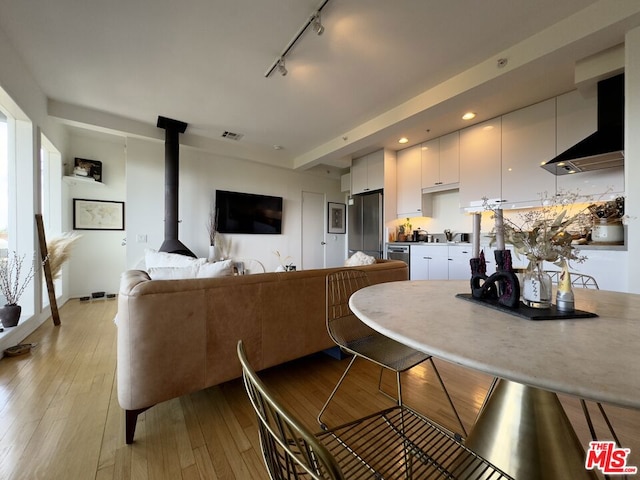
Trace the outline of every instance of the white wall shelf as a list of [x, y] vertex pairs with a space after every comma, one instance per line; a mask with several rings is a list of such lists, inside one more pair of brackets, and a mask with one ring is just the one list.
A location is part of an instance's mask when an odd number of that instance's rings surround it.
[[67, 176], [69, 175], [63, 177], [63, 181], [71, 185], [85, 184], [86, 185], [93, 185], [103, 187], [104, 183], [96, 181], [92, 178], [88, 178], [76, 176]]

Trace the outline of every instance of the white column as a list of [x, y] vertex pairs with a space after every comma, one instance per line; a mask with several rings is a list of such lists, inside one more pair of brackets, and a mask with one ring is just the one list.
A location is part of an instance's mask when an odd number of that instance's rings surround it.
[[640, 182], [640, 137], [637, 133], [640, 129], [640, 26], [626, 33], [625, 44], [625, 192], [626, 198], [625, 213], [630, 216], [627, 227], [628, 281], [629, 292], [640, 293], [640, 190], [638, 186]]

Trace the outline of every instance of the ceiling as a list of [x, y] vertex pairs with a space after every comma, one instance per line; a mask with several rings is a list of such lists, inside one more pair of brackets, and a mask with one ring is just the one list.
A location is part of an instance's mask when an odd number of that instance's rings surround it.
[[[286, 57], [287, 76], [275, 72], [265, 79], [267, 70], [321, 2], [317, 0], [180, 0], [86, 0], [0, 0], [0, 28], [4, 31], [50, 101], [49, 114], [70, 125], [119, 131], [123, 124], [128, 132], [161, 138], [164, 132], [155, 127], [159, 114], [190, 124], [180, 141], [226, 155], [297, 169], [328, 168], [338, 172], [347, 167], [351, 158], [384, 146], [396, 150], [467, 126], [459, 117], [468, 109], [477, 112], [480, 121], [573, 89], [575, 61], [623, 42], [626, 29], [640, 24], [638, 0], [444, 0], [331, 0], [322, 10], [323, 36], [308, 30]], [[225, 130], [244, 135], [240, 141], [221, 138]], [[396, 140], [407, 135], [410, 143], [401, 147]], [[499, 58], [507, 59], [506, 66], [498, 67]]]

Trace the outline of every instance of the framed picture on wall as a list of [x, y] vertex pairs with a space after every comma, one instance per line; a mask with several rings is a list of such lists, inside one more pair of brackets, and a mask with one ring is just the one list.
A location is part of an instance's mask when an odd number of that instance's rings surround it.
[[329, 202], [328, 205], [328, 233], [342, 234], [346, 233], [346, 204]]
[[112, 201], [81, 199], [73, 199], [73, 230], [124, 230], [124, 202], [118, 201]]

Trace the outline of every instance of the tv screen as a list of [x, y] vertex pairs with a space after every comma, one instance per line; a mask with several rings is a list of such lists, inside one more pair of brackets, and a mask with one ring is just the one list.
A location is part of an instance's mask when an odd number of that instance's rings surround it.
[[281, 234], [283, 197], [279, 197], [227, 191], [216, 190], [216, 201], [215, 205], [218, 212], [218, 232], [223, 233], [268, 234]]

